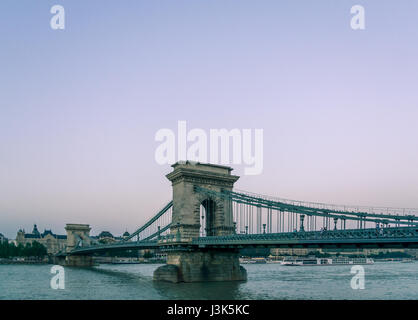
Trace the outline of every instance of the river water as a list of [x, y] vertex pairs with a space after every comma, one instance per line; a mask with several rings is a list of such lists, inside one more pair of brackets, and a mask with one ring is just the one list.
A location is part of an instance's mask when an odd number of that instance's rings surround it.
[[244, 265], [248, 273], [248, 281], [242, 282], [184, 283], [176, 284], [153, 282], [152, 277], [153, 271], [160, 265], [154, 264], [114, 265], [102, 265], [91, 268], [65, 268], [65, 289], [52, 289], [50, 285], [51, 278], [55, 275], [50, 273], [52, 265], [0, 265], [0, 299], [163, 299], [285, 299], [418, 299], [418, 262], [411, 263], [389, 262], [378, 262], [373, 265], [365, 265], [365, 288], [355, 290], [351, 288], [351, 280], [354, 275], [350, 273], [352, 266], [308, 266], [298, 267], [282, 266], [278, 264], [248, 264]]

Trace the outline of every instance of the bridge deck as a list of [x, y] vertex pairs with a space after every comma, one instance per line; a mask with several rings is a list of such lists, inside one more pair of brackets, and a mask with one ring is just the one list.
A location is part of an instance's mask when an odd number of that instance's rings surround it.
[[310, 232], [269, 233], [263, 234], [236, 234], [228, 236], [214, 236], [202, 237], [187, 241], [171, 237], [162, 237], [158, 240], [142, 241], [128, 241], [111, 244], [96, 245], [87, 247], [80, 247], [72, 251], [70, 254], [90, 254], [103, 251], [116, 250], [160, 249], [164, 250], [180, 248], [238, 248], [263, 246], [268, 247], [320, 247], [325, 246], [348, 247], [383, 247], [388, 248], [411, 247], [409, 248], [418, 247], [418, 227], [398, 227], [400, 228], [369, 229], [332, 230], [323, 232], [314, 231]]

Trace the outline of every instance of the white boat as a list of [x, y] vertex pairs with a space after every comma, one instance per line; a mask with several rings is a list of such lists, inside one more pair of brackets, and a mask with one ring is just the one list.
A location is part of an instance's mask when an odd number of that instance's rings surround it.
[[303, 265], [302, 261], [283, 261], [282, 260], [281, 265], [288, 266], [301, 266]]
[[281, 262], [282, 265], [287, 266], [314, 266], [337, 265], [360, 265], [364, 264], [366, 265], [370, 264], [374, 264], [374, 260], [370, 258], [312, 258], [296, 258], [294, 259], [286, 259]]
[[282, 261], [280, 260], [267, 260], [266, 263], [271, 264], [282, 264]]
[[265, 264], [267, 262], [265, 258], [240, 258], [239, 260], [241, 264], [251, 264], [256, 263], [261, 264], [259, 263]]
[[252, 264], [257, 262], [250, 259], [244, 259], [240, 258], [240, 260], [239, 258], [240, 264]]
[[400, 262], [402, 263], [412, 263], [415, 261], [411, 259], [405, 259]]

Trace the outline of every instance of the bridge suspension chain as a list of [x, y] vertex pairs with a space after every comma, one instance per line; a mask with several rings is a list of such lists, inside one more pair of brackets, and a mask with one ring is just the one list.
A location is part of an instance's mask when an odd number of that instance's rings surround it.
[[[206, 211], [213, 213], [215, 202], [211, 199], [218, 197], [223, 199], [229, 213], [226, 217], [226, 224], [230, 226], [235, 225], [235, 234], [216, 236], [201, 233], [199, 238], [194, 239], [190, 244], [198, 246], [205, 245], [223, 246], [228, 245], [266, 245], [271, 246], [292, 244], [296, 241], [310, 243], [314, 242], [321, 243], [325, 241], [347, 243], [351, 243], [355, 240], [366, 243], [373, 242], [385, 244], [390, 240], [392, 244], [418, 244], [418, 218], [412, 209], [406, 214], [396, 214], [380, 213], [357, 210], [352, 211], [349, 207], [344, 207], [346, 211], [341, 210], [341, 206], [330, 207], [323, 204], [316, 204], [290, 200], [283, 201], [269, 197], [223, 190], [221, 192], [195, 186], [194, 190], [207, 196]], [[122, 241], [111, 244], [92, 244], [87, 247], [82, 245], [82, 238], [77, 239], [80, 244], [73, 252], [83, 254], [114, 249], [157, 248], [165, 243], [158, 241], [160, 237], [169, 234], [172, 221], [173, 201], [171, 201], [154, 216], [129, 236]], [[376, 227], [381, 224], [388, 228]]]
[[171, 225], [172, 209], [173, 205], [173, 201], [171, 201], [166, 205], [154, 216], [129, 236], [124, 239], [123, 242], [129, 241], [132, 239], [136, 238], [136, 241], [147, 241], [152, 239], [169, 233], [169, 229]]
[[[196, 185], [194, 190], [212, 197], [219, 197], [231, 201], [232, 214], [236, 228], [236, 234], [250, 234], [273, 233], [301, 231], [308, 231], [358, 229], [364, 229], [378, 226], [387, 227], [394, 226], [398, 227], [403, 226], [418, 226], [418, 217], [411, 214], [406, 215], [377, 213], [358, 211], [341, 211], [342, 206], [335, 206], [331, 208], [323, 204], [317, 204], [316, 208], [311, 202], [308, 207], [302, 202], [293, 201], [293, 203], [273, 200], [265, 196], [259, 197], [245, 193], [241, 193], [223, 190], [222, 192], [206, 189]], [[256, 213], [254, 217], [253, 213], [254, 209]]]

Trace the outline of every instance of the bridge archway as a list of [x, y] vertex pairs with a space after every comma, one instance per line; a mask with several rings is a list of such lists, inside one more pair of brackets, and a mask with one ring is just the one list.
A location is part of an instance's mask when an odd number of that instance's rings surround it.
[[200, 202], [200, 230], [199, 237], [213, 236], [215, 232], [214, 231], [216, 215], [217, 206], [215, 200], [208, 198]]

